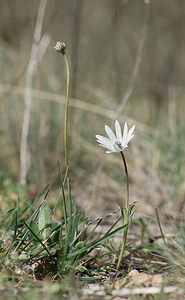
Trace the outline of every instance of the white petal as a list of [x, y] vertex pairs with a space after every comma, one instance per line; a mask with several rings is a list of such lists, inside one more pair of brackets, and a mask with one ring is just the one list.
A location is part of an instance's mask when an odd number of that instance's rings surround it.
[[117, 140], [121, 142], [122, 140], [122, 134], [120, 125], [118, 121], [116, 119], [115, 124], [115, 128]]
[[125, 123], [123, 133], [122, 145], [124, 146], [126, 143], [127, 136], [128, 130], [128, 126], [126, 121]]
[[113, 143], [114, 141], [115, 143], [116, 139], [115, 135], [112, 130], [109, 126], [105, 125], [105, 130], [108, 136]]
[[98, 142], [99, 144], [99, 146], [106, 148], [110, 150], [114, 149], [113, 148], [112, 145], [106, 144], [105, 144]]
[[135, 127], [135, 124], [134, 124], [129, 131], [128, 135], [129, 134], [132, 135], [134, 131]]
[[105, 153], [110, 154], [108, 153], [113, 153], [115, 151], [106, 151]]
[[130, 140], [130, 138], [133, 134], [135, 127], [135, 125], [133, 125], [131, 129], [129, 131], [127, 136], [127, 140]]
[[111, 151], [111, 152], [114, 151], [113, 147], [105, 144], [101, 144], [100, 142], [99, 146], [103, 147]]
[[135, 135], [132, 135], [128, 138], [127, 136], [126, 144], [128, 144], [130, 141], [134, 136]]
[[111, 144], [112, 144], [111, 140], [106, 137], [104, 137], [100, 135], [96, 135], [96, 138], [98, 142], [104, 143], [108, 144], [106, 143]]
[[118, 145], [114, 144], [113, 143], [114, 152], [120, 152], [124, 149], [120, 149], [120, 147]]
[[106, 137], [104, 137], [100, 135], [96, 135], [97, 142], [98, 142], [100, 146], [108, 149], [112, 151], [113, 149], [114, 151], [113, 147], [113, 144], [110, 139], [109, 139]]

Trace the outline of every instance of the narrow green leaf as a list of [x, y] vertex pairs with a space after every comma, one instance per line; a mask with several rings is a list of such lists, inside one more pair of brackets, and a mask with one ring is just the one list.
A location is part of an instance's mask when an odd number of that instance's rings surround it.
[[66, 201], [65, 196], [64, 185], [63, 180], [62, 173], [59, 161], [58, 163], [59, 175], [60, 181], [62, 192], [63, 200], [62, 198], [63, 213], [65, 225], [65, 232], [67, 232], [67, 214]]
[[121, 219], [122, 217], [121, 215], [113, 224], [105, 234], [106, 235], [108, 235], [117, 224]]
[[[27, 225], [28, 223], [29, 225], [32, 220], [36, 220], [37, 217], [40, 211], [40, 209], [42, 205], [46, 198], [47, 193], [48, 194], [48, 190], [47, 192], [45, 195], [43, 200], [39, 206], [28, 219], [27, 221]], [[18, 244], [16, 248], [15, 247], [15, 251], [16, 251], [20, 248], [22, 244], [26, 239], [26, 238], [28, 235], [29, 231], [27, 230], [24, 234], [21, 240]], [[16, 235], [19, 236], [19, 235], [20, 234]]]
[[52, 225], [52, 216], [50, 208], [47, 202], [45, 200], [42, 204], [42, 206], [40, 208], [38, 219], [38, 227], [42, 235], [42, 239], [44, 240], [49, 237], [50, 233], [51, 233]]
[[26, 222], [24, 223], [25, 225], [32, 234], [36, 239], [37, 241], [38, 239], [38, 241], [47, 252], [50, 256], [51, 254], [44, 243], [39, 239], [39, 238], [32, 230], [28, 225]]
[[19, 210], [19, 203], [20, 199], [19, 194], [18, 192], [17, 202], [17, 206], [15, 214], [15, 220], [14, 235], [13, 240], [15, 240], [17, 235], [18, 226], [18, 222]]
[[74, 256], [76, 256], [82, 253], [88, 251], [86, 250], [91, 250], [95, 248], [95, 247], [99, 245], [103, 242], [112, 237], [118, 232], [126, 228], [129, 225], [125, 224], [127, 225], [123, 225], [119, 227], [113, 231], [108, 234], [106, 234], [101, 238], [91, 243], [85, 247], [78, 250], [74, 252], [69, 254], [68, 257], [70, 258]]
[[17, 239], [16, 238], [18, 226], [18, 213], [16, 209], [15, 216], [15, 222], [14, 233], [13, 240]]
[[70, 237], [70, 248], [71, 246], [72, 245], [74, 240], [75, 240], [78, 230], [79, 224], [79, 222], [81, 218], [83, 213], [82, 212], [81, 210], [80, 212], [74, 219], [73, 225]]
[[90, 239], [93, 234], [98, 226], [99, 226], [103, 219], [103, 217], [101, 218], [100, 219], [97, 224], [96, 224], [92, 230], [88, 235], [86, 239], [86, 242]]
[[29, 204], [28, 208], [23, 212], [19, 218], [19, 221], [23, 220], [28, 213], [32, 210], [34, 206], [37, 202], [44, 194], [45, 193], [44, 199], [46, 199], [47, 196], [49, 191], [49, 185], [47, 185], [38, 195], [34, 200], [33, 202]]
[[68, 217], [67, 222], [68, 220], [67, 227], [67, 231], [65, 232], [66, 236], [64, 251], [64, 256], [66, 255], [69, 247], [71, 233], [72, 227], [72, 207], [71, 196], [70, 185], [69, 178], [67, 178], [68, 195]]
[[71, 235], [72, 223], [72, 205], [71, 192], [70, 185], [69, 176], [67, 179], [68, 195], [68, 221], [69, 225], [68, 228], [68, 232], [69, 236]]

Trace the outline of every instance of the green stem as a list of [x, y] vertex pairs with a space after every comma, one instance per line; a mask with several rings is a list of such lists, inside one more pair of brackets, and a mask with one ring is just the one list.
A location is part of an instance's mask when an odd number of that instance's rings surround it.
[[158, 210], [159, 209], [155, 208], [155, 212], [157, 220], [157, 221], [161, 234], [163, 240], [165, 245], [166, 245], [166, 241], [165, 238], [161, 225], [159, 217]]
[[68, 143], [67, 139], [68, 127], [68, 116], [69, 100], [69, 65], [68, 60], [66, 55], [64, 53], [64, 58], [66, 66], [66, 75], [67, 79], [66, 83], [67, 81], [66, 92], [66, 100], [65, 113], [64, 130], [64, 138], [65, 154], [66, 170], [68, 170]]
[[120, 153], [124, 164], [126, 179], [126, 203], [125, 207], [128, 212], [129, 202], [129, 182], [128, 171], [126, 162], [123, 152], [121, 151]]
[[[123, 153], [122, 151], [120, 152], [123, 162], [125, 171], [126, 179], [126, 202], [125, 204], [126, 214], [128, 217], [129, 200], [129, 182], [128, 171], [126, 161]], [[120, 254], [119, 259], [117, 265], [117, 270], [119, 270], [123, 257], [125, 250], [127, 238], [128, 228], [127, 228], [125, 229], [124, 230], [123, 237], [123, 241]], [[125, 220], [122, 221], [125, 222]]]

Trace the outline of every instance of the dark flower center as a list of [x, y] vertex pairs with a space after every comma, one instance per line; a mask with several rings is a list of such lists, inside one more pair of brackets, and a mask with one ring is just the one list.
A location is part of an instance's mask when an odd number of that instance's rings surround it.
[[122, 143], [120, 141], [116, 141], [115, 143], [121, 150], [122, 148]]

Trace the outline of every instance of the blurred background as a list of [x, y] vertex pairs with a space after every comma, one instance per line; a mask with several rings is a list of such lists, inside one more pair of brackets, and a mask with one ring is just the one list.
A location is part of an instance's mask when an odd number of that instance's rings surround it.
[[5, 199], [16, 199], [16, 184], [27, 182], [29, 192], [27, 196], [28, 201], [32, 201], [39, 190], [49, 183], [52, 187], [53, 198], [59, 186], [57, 159], [65, 170], [63, 134], [66, 85], [66, 72], [63, 56], [55, 52], [53, 48], [58, 40], [66, 43], [66, 52], [70, 65], [70, 94], [69, 135], [71, 176], [73, 195], [77, 200], [78, 205], [87, 211], [93, 218], [111, 210], [122, 204], [125, 190], [125, 182], [122, 164], [119, 154], [104, 155], [104, 150], [97, 145], [95, 138], [96, 134], [104, 135], [104, 124], [113, 127], [116, 118], [123, 124], [127, 120], [129, 127], [136, 123], [135, 136], [125, 153], [128, 165], [131, 187], [131, 202], [137, 201], [137, 214], [153, 214], [155, 206], [165, 214], [184, 214], [185, 188], [185, 42], [184, 36], [185, 20], [185, 1], [155, 0], [55, 0], [51, 1], [43, 0], [0, 0], [0, 160], [1, 192], [0, 203], [1, 209], [6, 208]]

